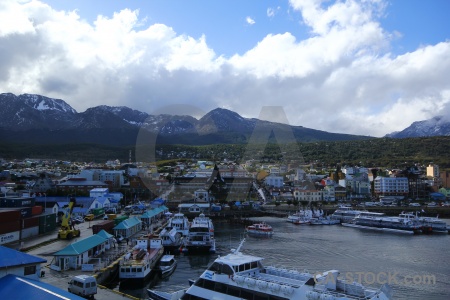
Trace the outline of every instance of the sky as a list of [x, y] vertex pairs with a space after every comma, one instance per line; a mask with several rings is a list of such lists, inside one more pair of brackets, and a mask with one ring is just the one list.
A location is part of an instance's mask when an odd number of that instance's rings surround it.
[[450, 116], [450, 1], [446, 0], [352, 0], [332, 1], [310, 0], [223, 0], [219, 1], [179, 0], [40, 0], [0, 0], [0, 93], [27, 93], [62, 99], [79, 112], [98, 105], [125, 106], [151, 114], [163, 113], [192, 115], [198, 118], [215, 108], [225, 108], [249, 118], [263, 117], [271, 121], [281, 120], [276, 116], [260, 113], [275, 106], [278, 114], [281, 108], [290, 124], [331, 132], [365, 135], [378, 137], [406, 128], [413, 122], [428, 119], [438, 115]]

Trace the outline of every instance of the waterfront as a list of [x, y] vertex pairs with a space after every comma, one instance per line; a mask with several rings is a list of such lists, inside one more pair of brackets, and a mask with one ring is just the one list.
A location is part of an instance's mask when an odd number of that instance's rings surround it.
[[[354, 280], [366, 285], [378, 286], [385, 281], [390, 281], [394, 294], [394, 299], [448, 299], [450, 292], [450, 254], [448, 250], [450, 243], [450, 236], [446, 234], [424, 235], [412, 235], [396, 234], [351, 228], [345, 228], [339, 225], [329, 226], [301, 226], [290, 224], [284, 218], [262, 217], [253, 220], [264, 220], [273, 226], [275, 232], [272, 238], [247, 237], [242, 252], [265, 258], [265, 265], [273, 265], [301, 271], [305, 269], [313, 273], [334, 269], [338, 269], [343, 277], [353, 276]], [[235, 248], [244, 234], [244, 225], [215, 222], [217, 254], [202, 256], [186, 256], [182, 254], [177, 256], [178, 265], [173, 275], [163, 280], [151, 279], [145, 287], [132, 290], [119, 290], [142, 299], [147, 299], [146, 288], [150, 288], [168, 292], [188, 287], [187, 279], [196, 279], [217, 256], [227, 254], [230, 248]]]

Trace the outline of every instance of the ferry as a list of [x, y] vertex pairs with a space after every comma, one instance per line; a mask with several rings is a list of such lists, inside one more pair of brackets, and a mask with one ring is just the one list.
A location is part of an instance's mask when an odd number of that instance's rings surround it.
[[347, 223], [342, 223], [343, 226], [350, 227], [358, 228], [369, 229], [380, 231], [385, 231], [389, 232], [402, 233], [410, 234], [421, 233], [421, 226], [417, 221], [414, 215], [410, 214], [401, 214], [397, 217], [387, 217], [384, 213], [372, 212], [362, 212], [351, 221]]
[[164, 248], [162, 244], [162, 240], [152, 235], [147, 236], [142, 236], [136, 240], [136, 244], [131, 251], [126, 254], [120, 261], [119, 266], [119, 275], [120, 285], [137, 284], [143, 283], [150, 276], [151, 272], [164, 254]]
[[217, 299], [228, 300], [251, 299], [268, 299], [281, 300], [294, 299], [299, 300], [330, 299], [351, 300], [349, 299], [384, 300], [392, 299], [392, 293], [390, 287], [386, 284], [378, 288], [368, 288], [357, 282], [349, 282], [339, 277], [339, 271], [334, 270], [313, 274], [306, 271], [300, 272], [296, 270], [291, 270], [263, 265], [263, 258], [239, 252], [245, 240], [245, 238], [236, 250], [232, 250], [230, 254], [218, 257], [189, 288], [181, 290], [171, 294], [149, 289], [147, 291], [150, 299], [183, 299]]
[[194, 218], [189, 229], [188, 236], [184, 240], [184, 246], [182, 250], [183, 253], [215, 253], [215, 249], [214, 226], [212, 220], [208, 217], [201, 213], [200, 215]]
[[183, 236], [181, 237], [185, 237], [188, 235], [189, 231], [190, 224], [188, 218], [182, 213], [175, 213], [168, 221], [168, 222], [167, 226], [170, 227], [174, 228]]
[[265, 222], [258, 222], [260, 223], [255, 223], [246, 227], [245, 232], [250, 235], [261, 236], [272, 236], [274, 232], [272, 226], [268, 224]]

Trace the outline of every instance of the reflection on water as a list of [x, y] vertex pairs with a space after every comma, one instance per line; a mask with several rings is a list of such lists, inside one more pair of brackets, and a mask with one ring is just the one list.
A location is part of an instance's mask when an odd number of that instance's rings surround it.
[[[247, 236], [242, 252], [265, 258], [265, 265], [281, 266], [302, 271], [306, 269], [312, 273], [333, 269], [338, 269], [343, 277], [353, 275], [356, 280], [358, 274], [391, 275], [394, 299], [447, 299], [450, 294], [450, 236], [445, 234], [427, 235], [411, 235], [387, 233], [343, 227], [339, 225], [309, 226], [298, 226], [287, 222], [283, 219], [265, 217], [254, 220], [264, 220], [274, 227], [275, 234], [270, 238]], [[147, 299], [147, 288], [170, 292], [188, 287], [188, 279], [196, 279], [218, 255], [226, 255], [232, 248], [236, 248], [244, 236], [244, 229], [242, 225], [223, 223], [215, 223], [216, 251], [215, 255], [177, 255], [178, 265], [174, 273], [163, 280], [154, 275], [145, 286], [132, 289], [119, 290], [142, 299]], [[435, 284], [426, 283], [421, 279], [435, 277]], [[412, 283], [413, 278], [418, 284]], [[366, 276], [370, 281], [372, 277]]]

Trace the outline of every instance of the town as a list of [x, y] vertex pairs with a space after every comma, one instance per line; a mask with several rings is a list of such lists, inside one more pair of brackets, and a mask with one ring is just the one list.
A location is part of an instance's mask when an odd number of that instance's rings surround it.
[[[195, 221], [196, 216], [204, 214], [214, 220], [232, 218], [241, 220], [252, 216], [271, 215], [291, 218], [301, 210], [323, 210], [330, 214], [340, 206], [379, 211], [396, 216], [405, 209], [447, 216], [449, 211], [450, 183], [448, 171], [440, 171], [438, 165], [431, 164], [424, 166], [415, 165], [404, 170], [350, 166], [338, 166], [333, 169], [318, 169], [311, 163], [266, 164], [252, 159], [240, 164], [229, 160], [215, 161], [189, 159], [175, 160], [159, 165], [140, 162], [110, 160], [102, 164], [36, 159], [1, 161], [0, 234], [1, 251], [7, 256], [15, 255], [10, 251], [19, 251], [25, 255], [23, 263], [4, 264], [0, 268], [9, 270], [4, 274], [14, 274], [46, 283], [46, 272], [62, 272], [76, 277], [80, 274], [93, 273], [99, 286], [108, 281], [110, 274], [119, 273], [126, 269], [128, 260], [135, 261], [130, 251], [142, 241], [138, 236], [144, 233], [152, 234], [157, 232], [171, 242], [164, 247], [187, 250], [189, 244], [182, 244], [176, 233], [171, 235], [168, 230], [163, 229], [172, 219], [172, 215], [189, 216]], [[154, 269], [162, 256], [163, 239], [158, 245], [157, 239], [148, 238], [158, 255], [148, 261], [148, 269]], [[101, 289], [96, 299], [112, 299], [114, 292], [107, 289]], [[68, 284], [65, 280], [49, 282], [64, 290]], [[32, 255], [43, 252], [53, 253], [45, 257]], [[215, 245], [208, 245], [208, 251], [215, 251]], [[178, 234], [188, 240], [187, 233]]]

